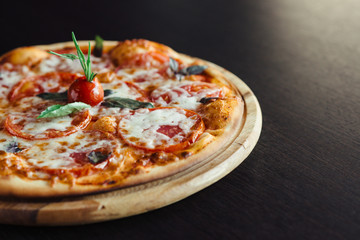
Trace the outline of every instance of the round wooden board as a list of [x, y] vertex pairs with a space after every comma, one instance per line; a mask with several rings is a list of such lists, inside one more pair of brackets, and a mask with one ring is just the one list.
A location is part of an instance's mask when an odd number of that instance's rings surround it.
[[221, 71], [231, 82], [239, 92], [243, 98], [245, 105], [243, 120], [239, 125], [238, 129], [234, 129], [234, 136], [228, 145], [202, 162], [174, 175], [144, 184], [103, 193], [78, 197], [69, 197], [57, 199], [39, 200], [0, 199], [0, 222], [5, 224], [28, 225], [74, 225], [98, 222], [121, 218], [142, 213], [163, 207], [185, 198], [201, 190], [224, 177], [240, 164], [250, 153], [255, 146], [260, 135], [262, 124], [262, 116], [259, 104], [254, 94], [246, 84], [233, 74], [218, 66], [208, 62], [208, 64]]

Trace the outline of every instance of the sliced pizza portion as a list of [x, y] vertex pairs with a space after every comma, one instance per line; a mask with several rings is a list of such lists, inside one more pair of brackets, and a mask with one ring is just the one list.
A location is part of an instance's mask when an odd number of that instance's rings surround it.
[[46, 92], [57, 93], [66, 91], [73, 82], [76, 79], [80, 77], [76, 74], [70, 73], [64, 73], [52, 72], [46, 74], [33, 76], [29, 77], [23, 79], [14, 86], [9, 93], [7, 97], [8, 97], [9, 101], [15, 101], [25, 97], [30, 97]]
[[[11, 171], [16, 171], [20, 176], [35, 179], [45, 179], [55, 181], [59, 181], [72, 184], [79, 178], [92, 175], [97, 172], [106, 170], [109, 164], [118, 164], [119, 159], [122, 159], [121, 154], [121, 142], [113, 136], [101, 131], [80, 131], [70, 136], [65, 136], [48, 141], [48, 139], [32, 141], [24, 145], [23, 140], [14, 138], [5, 134], [0, 134], [0, 141], [4, 141], [6, 148], [0, 151], [0, 156], [6, 157], [6, 161], [0, 161], [0, 166], [5, 169], [11, 174]], [[91, 184], [99, 184], [107, 180], [98, 176], [96, 181]]]
[[76, 173], [78, 177], [87, 173], [80, 168], [86, 165], [92, 168], [99, 169], [104, 169], [109, 162], [114, 160], [122, 144], [114, 137], [101, 131], [80, 131], [75, 134], [65, 137], [55, 139], [50, 142], [45, 140], [37, 141], [28, 149], [20, 153], [19, 155], [25, 158], [30, 164], [43, 171], [50, 173], [54, 171], [65, 170], [69, 170]]
[[204, 124], [200, 116], [196, 113], [192, 111], [179, 108], [167, 107], [162, 108], [140, 109], [127, 115], [123, 116], [119, 122], [118, 129], [118, 133], [125, 142], [134, 147], [150, 151], [164, 151], [171, 152], [180, 150], [185, 148], [194, 142], [202, 134], [205, 129]]
[[32, 111], [23, 113], [19, 113], [9, 114], [6, 119], [4, 124], [5, 128], [11, 135], [25, 139], [32, 140], [48, 139], [61, 137], [70, 135], [84, 128], [89, 124], [91, 120], [91, 116], [88, 110], [86, 110], [67, 116], [52, 118], [43, 118], [37, 119], [40, 113], [37, 111]]
[[202, 82], [182, 81], [184, 82], [177, 82], [165, 85], [154, 90], [150, 95], [150, 99], [159, 106], [174, 106], [183, 108], [191, 110], [196, 110], [200, 105], [200, 99], [205, 98], [224, 97], [227, 90], [223, 87], [219, 87], [218, 85], [210, 83]]

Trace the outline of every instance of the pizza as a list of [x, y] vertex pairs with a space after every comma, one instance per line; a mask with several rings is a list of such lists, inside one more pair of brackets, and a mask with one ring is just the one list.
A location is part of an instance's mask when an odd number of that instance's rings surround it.
[[0, 57], [0, 196], [11, 196], [27, 198], [70, 196], [102, 192], [149, 182], [169, 176], [206, 161], [211, 156], [228, 144], [230, 137], [243, 119], [244, 105], [242, 97], [232, 83], [221, 72], [217, 66], [196, 58], [178, 53], [169, 47], [149, 40], [139, 39], [120, 41], [103, 41], [99, 36], [92, 42], [77, 41], [73, 33], [73, 42], [16, 48]]

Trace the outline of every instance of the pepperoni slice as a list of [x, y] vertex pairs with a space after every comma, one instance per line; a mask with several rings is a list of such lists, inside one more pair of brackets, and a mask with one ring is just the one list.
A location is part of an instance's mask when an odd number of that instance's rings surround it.
[[40, 114], [32, 112], [21, 114], [12, 114], [7, 117], [5, 121], [5, 127], [8, 132], [13, 135], [19, 137], [30, 140], [39, 140], [62, 137], [67, 136], [76, 132], [81, 129], [85, 128], [89, 124], [91, 120], [91, 116], [88, 110], [81, 112], [72, 117], [69, 116], [56, 118], [47, 118], [35, 119]]
[[165, 151], [170, 152], [184, 149], [194, 142], [203, 132], [205, 128], [202, 119], [198, 114], [192, 111], [184, 109], [171, 107], [158, 107], [160, 108], [144, 109], [140, 109], [133, 112], [129, 115], [122, 117], [118, 126], [118, 132], [120, 136], [125, 142], [134, 147], [150, 151]]
[[156, 89], [151, 93], [150, 98], [151, 100], [161, 106], [167, 106], [169, 105], [182, 107], [188, 109], [196, 109], [198, 102], [201, 98], [208, 97], [224, 97], [224, 93], [223, 89], [214, 84], [210, 83], [200, 82], [188, 82], [180, 84], [177, 85], [163, 86]]
[[75, 79], [78, 78], [78, 75], [70, 73], [62, 73], [50, 72], [52, 73], [47, 73], [43, 75], [34, 76], [28, 77], [23, 79], [14, 86], [11, 90], [8, 95], [8, 100], [13, 101], [26, 97], [34, 96], [41, 93], [46, 92], [59, 92], [67, 90], [68, 88]]

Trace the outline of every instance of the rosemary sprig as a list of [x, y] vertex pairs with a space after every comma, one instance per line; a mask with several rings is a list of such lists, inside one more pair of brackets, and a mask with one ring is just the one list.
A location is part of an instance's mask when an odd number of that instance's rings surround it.
[[49, 53], [68, 59], [73, 60], [79, 59], [81, 65], [84, 71], [85, 76], [88, 81], [91, 82], [92, 82], [96, 75], [96, 73], [93, 73], [91, 70], [91, 46], [89, 41], [88, 52], [88, 56], [86, 60], [85, 57], [85, 56], [81, 50], [80, 47], [77, 42], [74, 32], [72, 32], [72, 39], [76, 48], [77, 52], [77, 55], [71, 54], [59, 54], [52, 51], [49, 51]]

